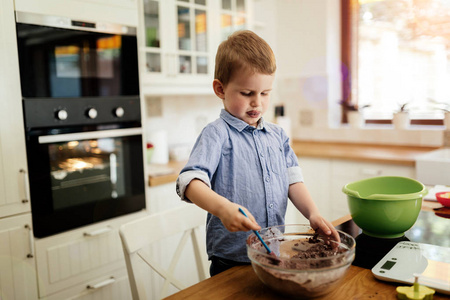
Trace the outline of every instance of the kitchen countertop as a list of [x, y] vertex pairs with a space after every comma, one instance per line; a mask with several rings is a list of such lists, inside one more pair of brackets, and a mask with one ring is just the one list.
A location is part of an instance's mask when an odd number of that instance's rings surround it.
[[[177, 178], [179, 173], [188, 161], [171, 161], [167, 164], [162, 165], [158, 164], [149, 164], [149, 171], [150, 172], [149, 179], [149, 186], [156, 186], [173, 182], [175, 182]], [[166, 172], [166, 174], [158, 174], [158, 169], [162, 169], [160, 168], [171, 169], [171, 172]], [[155, 171], [152, 175], [153, 169]]]
[[391, 145], [360, 144], [331, 142], [303, 141], [293, 141], [292, 147], [297, 156], [302, 157], [332, 158], [356, 161], [361, 161], [377, 163], [384, 163], [411, 166], [415, 167], [415, 158], [419, 155], [438, 149], [440, 147], [407, 146]]
[[[417, 156], [439, 148], [439, 147], [406, 146], [390, 145], [361, 144], [351, 143], [329, 142], [305, 141], [294, 140], [291, 146], [298, 157], [303, 157], [330, 158], [377, 163], [384, 163], [409, 166], [415, 167], [415, 159]], [[168, 183], [175, 181], [179, 173], [186, 163], [186, 161], [172, 161], [165, 165], [149, 165], [150, 174], [148, 183], [150, 187]], [[167, 172], [156, 172], [162, 168]]]

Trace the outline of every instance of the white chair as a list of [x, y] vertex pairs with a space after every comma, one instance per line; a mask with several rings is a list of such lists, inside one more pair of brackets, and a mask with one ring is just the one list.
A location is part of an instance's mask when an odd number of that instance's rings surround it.
[[[168, 295], [170, 284], [179, 290], [183, 289], [187, 286], [174, 277], [175, 268], [186, 243], [191, 236], [198, 276], [199, 280], [205, 279], [209, 276], [207, 264], [204, 233], [201, 235], [201, 227], [205, 225], [206, 219], [206, 212], [193, 204], [187, 204], [170, 210], [150, 215], [123, 225], [121, 226], [119, 231], [125, 256], [126, 265], [131, 288], [132, 294], [134, 300], [145, 300], [151, 298], [148, 291], [151, 282], [149, 278], [143, 278], [142, 266], [144, 262], [165, 280], [159, 293], [159, 299]], [[177, 235], [182, 236], [167, 269], [162, 268], [159, 260], [154, 258], [148, 251], [148, 246], [169, 237]]]

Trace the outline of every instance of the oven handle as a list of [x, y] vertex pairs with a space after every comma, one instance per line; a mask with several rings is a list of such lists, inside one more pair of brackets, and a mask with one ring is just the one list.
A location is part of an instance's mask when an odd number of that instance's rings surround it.
[[53, 135], [39, 136], [38, 140], [40, 144], [66, 142], [78, 140], [98, 139], [103, 138], [121, 137], [137, 135], [141, 135], [143, 131], [141, 127], [137, 128], [131, 128], [110, 130], [92, 131], [88, 132], [74, 133]]

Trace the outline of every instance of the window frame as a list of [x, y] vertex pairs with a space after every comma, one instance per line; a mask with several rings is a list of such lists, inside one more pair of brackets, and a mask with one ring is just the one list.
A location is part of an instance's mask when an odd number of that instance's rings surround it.
[[[352, 90], [352, 85], [358, 86], [358, 59], [358, 45], [356, 41], [358, 33], [358, 26], [359, 4], [359, 0], [341, 0], [341, 64], [342, 86], [342, 101], [344, 105], [341, 105], [341, 123], [344, 124], [348, 123], [348, 119], [347, 114], [349, 110], [348, 107], [352, 105], [352, 104], [357, 105], [358, 101], [357, 95]], [[415, 125], [444, 126], [444, 119], [410, 119], [410, 124]], [[392, 124], [392, 119], [365, 119], [365, 124]]]

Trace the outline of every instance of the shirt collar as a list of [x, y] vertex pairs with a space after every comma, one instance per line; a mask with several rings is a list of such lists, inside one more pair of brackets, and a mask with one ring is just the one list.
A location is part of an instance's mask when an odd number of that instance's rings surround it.
[[[254, 127], [249, 125], [245, 122], [235, 117], [228, 112], [224, 109], [222, 109], [220, 115], [221, 118], [231, 126], [233, 127], [240, 132], [248, 127], [252, 129], [255, 129]], [[270, 130], [265, 124], [263, 117], [261, 117], [256, 129], [261, 130], [266, 130], [264, 131], [270, 132]]]

